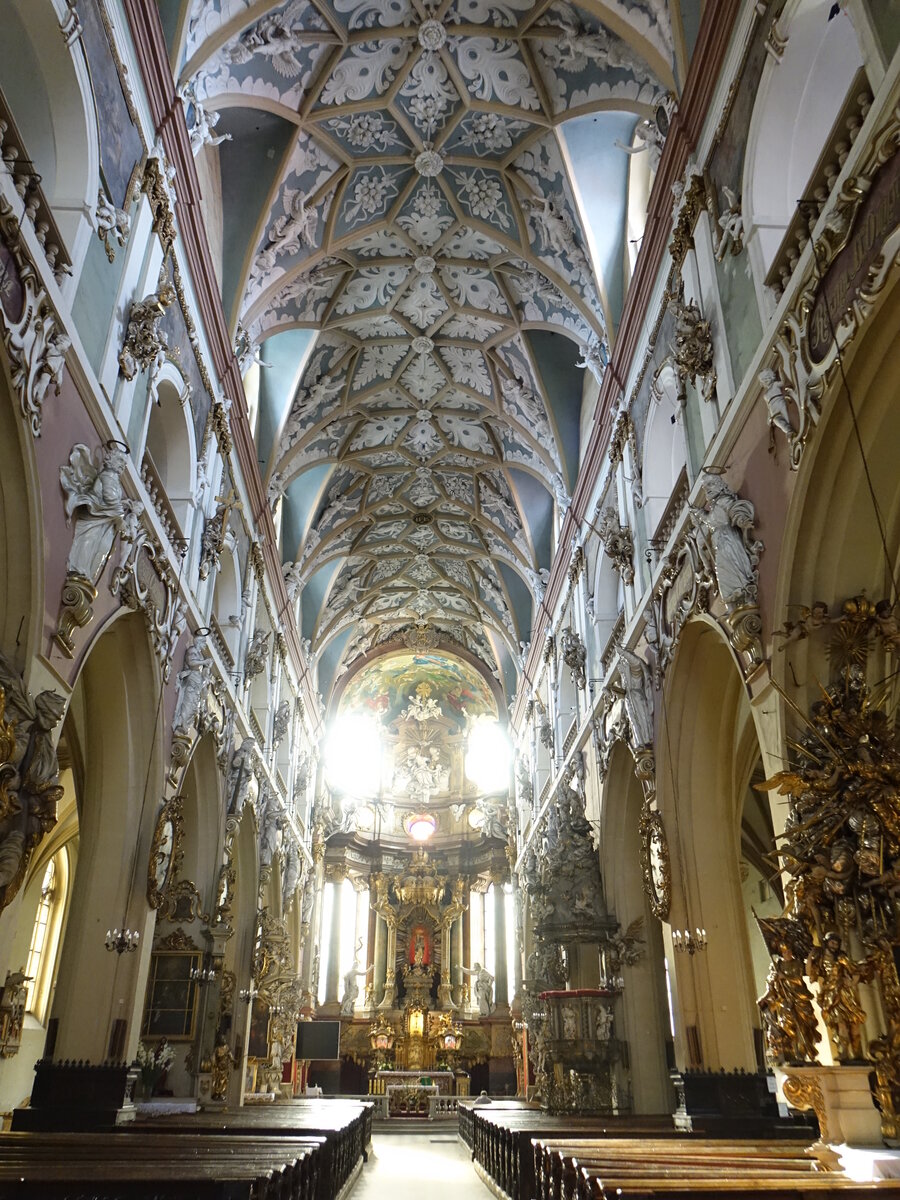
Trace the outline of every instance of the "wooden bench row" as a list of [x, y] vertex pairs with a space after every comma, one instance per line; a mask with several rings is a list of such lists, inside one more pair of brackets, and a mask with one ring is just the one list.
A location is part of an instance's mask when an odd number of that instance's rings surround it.
[[812, 1154], [806, 1142], [741, 1141], [736, 1143], [718, 1139], [688, 1138], [680, 1137], [671, 1139], [642, 1138], [574, 1139], [541, 1138], [533, 1140], [535, 1195], [542, 1200], [572, 1200], [586, 1180], [583, 1170], [609, 1166], [625, 1170], [650, 1168], [651, 1173], [658, 1168], [666, 1172], [683, 1167], [691, 1177], [728, 1170], [739, 1177], [745, 1171], [761, 1176], [776, 1174], [793, 1178], [809, 1176], [825, 1169], [826, 1158]]
[[137, 1134], [175, 1133], [219, 1136], [244, 1133], [267, 1138], [282, 1138], [287, 1136], [322, 1137], [326, 1140], [321, 1155], [317, 1200], [334, 1200], [347, 1183], [359, 1163], [367, 1159], [367, 1148], [371, 1141], [372, 1105], [365, 1103], [348, 1103], [337, 1100], [300, 1100], [261, 1108], [243, 1108], [227, 1112], [207, 1112], [160, 1117], [134, 1123], [130, 1128]]
[[861, 1183], [845, 1177], [830, 1151], [782, 1141], [746, 1142], [692, 1138], [667, 1139], [639, 1138], [583, 1140], [534, 1139], [537, 1186], [535, 1196], [541, 1200], [662, 1200], [698, 1194], [706, 1198], [719, 1197], [723, 1200], [749, 1200], [754, 1193], [760, 1193], [768, 1200], [822, 1200], [823, 1196], [848, 1200], [885, 1190], [897, 1195], [897, 1182], [889, 1180]]
[[106, 1133], [19, 1133], [0, 1136], [0, 1199], [37, 1196], [51, 1200], [337, 1200], [365, 1158], [371, 1135], [372, 1112], [369, 1104], [306, 1100], [267, 1108], [179, 1115], [138, 1122]]
[[325, 1144], [325, 1138], [260, 1139], [252, 1136], [237, 1136], [226, 1139], [193, 1135], [153, 1135], [8, 1133], [0, 1137], [0, 1200], [39, 1196], [43, 1200], [78, 1200], [83, 1196], [98, 1200], [317, 1200], [320, 1156]]
[[532, 1140], [537, 1137], [580, 1138], [643, 1136], [662, 1138], [678, 1136], [670, 1116], [611, 1116], [603, 1118], [580, 1118], [572, 1116], [552, 1116], [532, 1107], [497, 1102], [483, 1108], [470, 1105], [465, 1115], [460, 1104], [460, 1132], [465, 1121], [469, 1124], [469, 1146], [474, 1161], [502, 1192], [512, 1200], [531, 1200], [536, 1194]]

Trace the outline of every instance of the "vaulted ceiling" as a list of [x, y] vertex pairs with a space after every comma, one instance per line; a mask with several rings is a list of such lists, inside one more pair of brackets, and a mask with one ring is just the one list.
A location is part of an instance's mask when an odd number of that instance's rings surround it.
[[223, 231], [222, 294], [240, 344], [260, 347], [262, 390], [271, 402], [259, 452], [273, 509], [280, 520], [285, 568], [324, 687], [359, 654], [403, 635], [464, 646], [511, 688], [551, 558], [555, 519], [565, 508], [578, 476], [584, 371], [601, 380], [621, 303], [629, 156], [633, 140], [655, 162], [674, 100], [678, 59], [667, 0], [534, 4], [519, 0], [323, 0], [249, 4], [244, 0], [192, 0], [183, 24], [178, 82], [199, 105], [222, 116], [215, 132], [231, 134], [218, 148]]

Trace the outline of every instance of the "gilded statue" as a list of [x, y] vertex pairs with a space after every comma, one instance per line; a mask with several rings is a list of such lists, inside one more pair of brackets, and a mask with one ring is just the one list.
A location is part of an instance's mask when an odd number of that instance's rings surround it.
[[211, 1085], [211, 1099], [221, 1101], [226, 1099], [231, 1070], [237, 1065], [237, 1060], [234, 1056], [228, 1043], [224, 1032], [220, 1028], [217, 1032], [211, 1063], [212, 1080]]
[[811, 993], [804, 978], [804, 950], [807, 944], [807, 936], [800, 922], [788, 918], [764, 919], [757, 917], [757, 921], [772, 958], [768, 974], [766, 991], [759, 1001], [769, 1053], [775, 1062], [796, 1063], [815, 1061], [820, 1037]]
[[843, 950], [840, 936], [834, 931], [827, 931], [822, 945], [813, 951], [807, 962], [807, 974], [817, 982], [822, 1016], [834, 1045], [836, 1058], [841, 1062], [862, 1059], [861, 1029], [867, 1019], [859, 1001], [857, 988], [862, 976], [861, 970]]
[[[844, 601], [836, 618], [823, 600], [800, 608], [800, 621], [784, 625], [782, 644], [827, 636], [831, 678], [808, 708], [800, 733], [791, 742], [791, 765], [758, 787], [787, 796], [789, 808], [777, 854], [786, 877], [784, 918], [759, 922], [774, 962], [761, 1004], [770, 1052], [776, 1060], [816, 1061], [811, 994], [803, 980], [802, 959], [838, 1062], [869, 1061], [885, 1137], [897, 1138], [900, 1106], [900, 985], [895, 958], [900, 944], [900, 752], [895, 719], [867, 678], [884, 676], [894, 650], [893, 605], [858, 595]], [[858, 990], [863, 982], [870, 984], [878, 1003], [867, 1010]], [[868, 663], [879, 641], [883, 657]], [[871, 1036], [866, 1050], [866, 1025]]]

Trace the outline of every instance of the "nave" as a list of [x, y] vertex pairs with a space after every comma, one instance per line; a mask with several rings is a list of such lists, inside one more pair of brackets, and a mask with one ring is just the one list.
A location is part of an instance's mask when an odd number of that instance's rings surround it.
[[891, 1153], [845, 1155], [824, 1143], [809, 1123], [771, 1121], [766, 1126], [712, 1117], [680, 1123], [664, 1113], [654, 1117], [555, 1118], [520, 1100], [492, 1101], [460, 1101], [457, 1119], [395, 1119], [389, 1129], [382, 1109], [379, 1124], [374, 1103], [345, 1099], [292, 1101], [270, 1108], [247, 1108], [232, 1114], [159, 1112], [151, 1119], [141, 1115], [105, 1132], [40, 1131], [47, 1115], [39, 1113], [30, 1132], [14, 1131], [0, 1138], [0, 1200], [37, 1196], [44, 1200], [71, 1200], [89, 1193], [93, 1200], [384, 1200], [483, 1200], [491, 1193], [499, 1200], [662, 1200], [695, 1194], [727, 1200], [745, 1200], [760, 1191], [771, 1200], [861, 1200], [875, 1192], [895, 1195], [900, 1184], [900, 1156]]
[[900, 0], [0, 0], [0, 1162], [10, 1191], [164, 1200], [326, 1200], [455, 1186], [517, 1200], [588, 1200], [614, 1193], [844, 1190], [839, 1148], [851, 1146], [859, 1185], [896, 1169], [900, 1134]]
[[368, 1162], [353, 1191], [353, 1200], [441, 1200], [486, 1200], [488, 1192], [473, 1170], [468, 1150], [457, 1136], [455, 1125], [423, 1131], [417, 1130], [400, 1133], [377, 1132], [373, 1135], [372, 1148]]

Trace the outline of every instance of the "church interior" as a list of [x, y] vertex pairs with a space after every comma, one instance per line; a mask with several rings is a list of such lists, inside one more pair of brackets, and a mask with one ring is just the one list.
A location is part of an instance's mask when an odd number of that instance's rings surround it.
[[898, 1188], [900, 1152], [900, 0], [3, 0], [0, 68], [0, 1197], [297, 1200], [493, 1196], [506, 1200], [860, 1193]]

